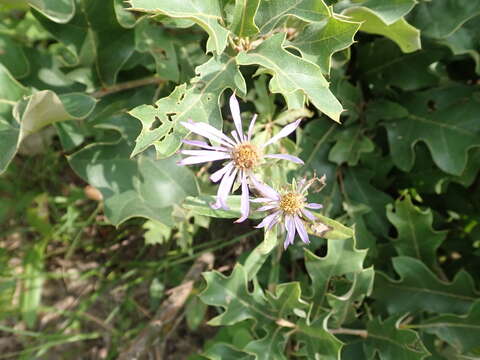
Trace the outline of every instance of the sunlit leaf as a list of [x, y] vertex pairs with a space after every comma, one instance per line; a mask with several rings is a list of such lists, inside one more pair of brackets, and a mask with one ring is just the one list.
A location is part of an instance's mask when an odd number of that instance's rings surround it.
[[421, 49], [420, 31], [411, 25], [403, 18], [400, 19], [390, 24], [385, 23], [379, 15], [374, 11], [368, 8], [359, 6], [346, 9], [343, 14], [351, 17], [353, 21], [362, 22], [360, 29], [362, 31], [373, 34], [382, 35], [394, 41], [400, 47], [403, 52], [408, 53]]
[[320, 68], [314, 64], [290, 53], [284, 49], [285, 34], [276, 34], [264, 42], [258, 47], [252, 51], [239, 53], [237, 60], [240, 65], [248, 65], [257, 64], [265, 67], [272, 76], [269, 87], [272, 92], [277, 93], [281, 93], [286, 99], [289, 108], [302, 108], [307, 98], [321, 111], [337, 122], [343, 109], [341, 105], [329, 89], [329, 85], [323, 76]]
[[187, 0], [181, 1], [159, 0], [129, 0], [133, 10], [148, 13], [154, 15], [163, 14], [173, 18], [192, 20], [204, 29], [209, 35], [209, 40], [207, 44], [207, 51], [214, 51], [219, 55], [223, 53], [227, 44], [228, 30], [223, 27], [222, 11], [219, 0]]
[[232, 23], [230, 27], [233, 32], [240, 37], [245, 37], [252, 36], [258, 33], [259, 30], [254, 21], [254, 18], [256, 14], [258, 7], [261, 2], [260, 0], [235, 0], [235, 6]]

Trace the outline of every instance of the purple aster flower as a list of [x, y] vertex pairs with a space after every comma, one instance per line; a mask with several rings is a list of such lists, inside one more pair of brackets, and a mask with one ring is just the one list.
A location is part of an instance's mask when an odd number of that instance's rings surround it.
[[[299, 164], [303, 164], [302, 160], [297, 157], [287, 154], [264, 154], [264, 150], [267, 146], [292, 133], [300, 124], [300, 119], [283, 127], [278, 133], [266, 142], [259, 146], [254, 145], [251, 140], [257, 115], [254, 115], [249, 125], [247, 133], [243, 133], [239, 104], [234, 94], [230, 98], [229, 104], [236, 130], [232, 131], [231, 138], [207, 123], [190, 121], [180, 123], [186, 128], [192, 132], [208, 139], [211, 144], [203, 141], [193, 140], [183, 140], [183, 143], [201, 148], [203, 150], [181, 150], [181, 154], [190, 155], [177, 163], [181, 165], [190, 165], [220, 160], [226, 162], [222, 168], [211, 175], [210, 179], [214, 182], [220, 182], [215, 203], [211, 207], [227, 209], [226, 199], [231, 191], [235, 180], [241, 184], [241, 217], [235, 222], [241, 222], [247, 219], [249, 214], [249, 179], [256, 180], [253, 174], [264, 158], [281, 159], [288, 160]], [[215, 143], [219, 145], [211, 145]]]
[[291, 244], [293, 244], [296, 233], [298, 233], [302, 241], [307, 244], [310, 242], [306, 227], [306, 222], [310, 225], [315, 225], [317, 233], [323, 233], [330, 229], [325, 225], [320, 223], [313, 213], [307, 209], [317, 210], [322, 208], [322, 204], [312, 203], [308, 203], [306, 197], [308, 189], [316, 179], [313, 179], [307, 182], [306, 179], [301, 179], [298, 184], [294, 180], [290, 189], [282, 192], [278, 192], [269, 186], [258, 181], [254, 181], [254, 185], [262, 197], [251, 200], [253, 202], [265, 203], [257, 211], [267, 211], [271, 213], [265, 217], [260, 224], [255, 227], [260, 228], [265, 228], [268, 230], [278, 223], [283, 223], [286, 234], [284, 245], [285, 250]]

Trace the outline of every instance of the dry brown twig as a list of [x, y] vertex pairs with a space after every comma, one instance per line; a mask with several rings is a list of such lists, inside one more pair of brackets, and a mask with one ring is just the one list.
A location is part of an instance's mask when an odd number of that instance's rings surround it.
[[167, 325], [176, 319], [177, 315], [184, 305], [193, 288], [195, 282], [199, 279], [202, 272], [207, 269], [212, 268], [214, 257], [212, 253], [205, 253], [198, 257], [186, 275], [182, 284], [168, 291], [169, 296], [161, 305], [151, 320], [143, 331], [134, 339], [129, 348], [122, 352], [118, 358], [120, 360], [134, 360], [138, 359], [148, 351], [156, 339], [166, 337], [172, 328]]

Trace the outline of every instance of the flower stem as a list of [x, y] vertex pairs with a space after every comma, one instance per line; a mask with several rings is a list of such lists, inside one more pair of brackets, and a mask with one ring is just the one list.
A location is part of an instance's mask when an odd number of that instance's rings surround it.
[[359, 336], [363, 338], [367, 338], [368, 336], [368, 332], [367, 330], [357, 329], [339, 328], [337, 329], [331, 329], [328, 331], [332, 334], [337, 334], [352, 335]]
[[167, 81], [156, 76], [151, 77], [144, 78], [142, 79], [138, 79], [117, 84], [107, 87], [101, 89], [90, 94], [92, 97], [99, 98], [118, 92], [128, 90], [133, 88], [145, 86], [155, 84], [161, 84]]

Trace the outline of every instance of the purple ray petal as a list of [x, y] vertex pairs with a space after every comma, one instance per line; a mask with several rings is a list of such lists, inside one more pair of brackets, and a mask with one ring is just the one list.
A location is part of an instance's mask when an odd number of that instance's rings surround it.
[[212, 150], [223, 151], [228, 152], [232, 150], [230, 149], [219, 146], [212, 146], [203, 141], [195, 140], [189, 140], [183, 139], [182, 142], [188, 145], [196, 146], [202, 148]]
[[314, 203], [308, 203], [306, 206], [307, 208], [312, 209], [319, 209], [323, 208], [323, 205], [322, 204]]
[[304, 164], [303, 160], [295, 156], [287, 154], [268, 154], [263, 156], [265, 157], [263, 158], [273, 158], [286, 160], [291, 161], [295, 163], [302, 164]]
[[231, 134], [234, 139], [238, 145], [239, 144], [242, 142], [237, 134], [238, 133], [234, 130], [235, 131], [231, 131]]
[[238, 101], [235, 96], [235, 94], [232, 94], [229, 101], [230, 108], [236, 129], [240, 139], [243, 141], [244, 139], [240, 110]]
[[303, 209], [301, 211], [305, 217], [306, 217], [310, 220], [312, 221], [316, 221], [317, 219], [309, 210]]
[[223, 152], [212, 150], [181, 150], [180, 153], [186, 155], [192, 155], [199, 156], [206, 155], [221, 154], [225, 154], [225, 152]]
[[269, 205], [265, 205], [257, 209], [256, 211], [260, 211], [261, 212], [273, 209], [279, 207], [275, 204], [271, 204]]
[[178, 162], [177, 161], [177, 165], [183, 166], [184, 165], [189, 165], [196, 164], [213, 161], [219, 160], [226, 159], [230, 158], [230, 155], [225, 153], [217, 153], [217, 154], [198, 156], [192, 156], [185, 158]]
[[310, 243], [308, 234], [302, 221], [297, 215], [294, 215], [294, 219], [295, 227], [300, 236], [301, 240], [308, 245], [309, 241]]
[[197, 134], [207, 138], [212, 141], [215, 141], [229, 148], [233, 147], [235, 144], [234, 142], [220, 131], [209, 124], [190, 121], [188, 122], [180, 122], [185, 128]]
[[267, 216], [263, 219], [261, 223], [254, 227], [258, 228], [261, 228], [265, 227], [268, 231], [274, 224], [278, 223], [279, 215], [280, 215], [280, 211], [275, 212]]
[[251, 121], [249, 125], [247, 137], [247, 141], [250, 141], [252, 137], [254, 129], [254, 126], [257, 118], [257, 114], [254, 114]]
[[263, 143], [262, 147], [265, 147], [277, 141], [281, 138], [285, 137], [292, 133], [299, 125], [302, 119], [298, 119], [298, 120], [294, 122], [287, 125], [281, 129], [279, 133], [278, 133], [274, 136], [268, 141], [264, 144]]
[[210, 180], [215, 183], [219, 181], [227, 172], [231, 171], [231, 170], [233, 166], [233, 162], [229, 162], [223, 167], [217, 171], [213, 173], [210, 177]]
[[235, 221], [235, 223], [239, 223], [244, 221], [248, 218], [250, 209], [248, 184], [245, 172], [242, 172], [241, 183], [242, 192], [241, 195], [241, 217]]
[[210, 207], [217, 209], [221, 208], [227, 210], [229, 209], [226, 203], [226, 200], [231, 190], [234, 181], [237, 174], [237, 169], [234, 169], [232, 172], [228, 173], [223, 177], [218, 189], [216, 202]]
[[294, 221], [292, 216], [288, 215], [286, 216], [285, 217], [285, 228], [287, 232], [286, 239], [284, 243], [284, 248], [286, 249], [291, 243], [292, 245], [294, 240], [295, 234], [295, 226]]
[[281, 199], [279, 193], [269, 186], [261, 182], [253, 175], [251, 175], [250, 178], [252, 181], [254, 187], [260, 192], [262, 196], [270, 198], [272, 200], [277, 200]]

